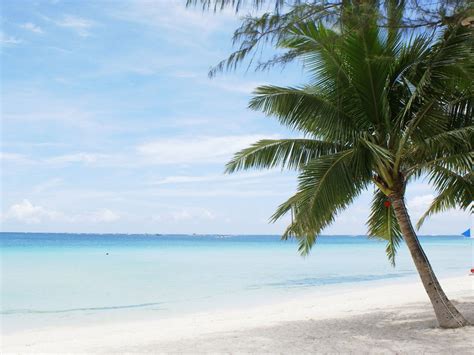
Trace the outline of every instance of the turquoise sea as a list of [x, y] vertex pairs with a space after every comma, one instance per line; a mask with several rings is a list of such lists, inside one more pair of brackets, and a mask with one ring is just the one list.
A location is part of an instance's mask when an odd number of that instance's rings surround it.
[[[116, 321], [126, 319], [158, 318], [196, 312], [261, 305], [295, 297], [306, 292], [333, 292], [357, 283], [375, 283], [401, 281], [417, 277], [405, 245], [401, 244], [396, 267], [392, 267], [386, 259], [383, 242], [359, 236], [321, 236], [310, 255], [304, 258], [298, 255], [296, 242], [282, 240], [277, 236], [163, 235], [8, 233], [0, 233], [1, 261], [1, 304], [2, 332], [8, 332], [29, 328], [85, 322]], [[473, 240], [455, 236], [428, 236], [419, 238], [438, 276], [464, 276], [473, 265]]]

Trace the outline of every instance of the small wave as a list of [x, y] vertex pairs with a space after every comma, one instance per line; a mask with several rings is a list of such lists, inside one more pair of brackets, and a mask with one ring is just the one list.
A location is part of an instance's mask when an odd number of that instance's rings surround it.
[[91, 311], [102, 311], [122, 309], [139, 308], [147, 307], [152, 306], [157, 306], [163, 303], [144, 303], [142, 304], [127, 305], [117, 306], [95, 307], [75, 308], [55, 310], [45, 310], [23, 309], [19, 309], [0, 311], [0, 314], [4, 315], [17, 314], [47, 314], [66, 313], [70, 312]]
[[268, 283], [260, 285], [252, 285], [246, 288], [248, 289], [257, 289], [262, 288], [262, 286], [281, 288], [291, 288], [310, 287], [335, 284], [356, 282], [374, 281], [388, 279], [398, 278], [412, 274], [414, 272], [408, 272], [404, 273], [393, 273], [378, 275], [362, 275], [325, 277], [317, 278], [308, 278], [288, 280], [283, 282]]

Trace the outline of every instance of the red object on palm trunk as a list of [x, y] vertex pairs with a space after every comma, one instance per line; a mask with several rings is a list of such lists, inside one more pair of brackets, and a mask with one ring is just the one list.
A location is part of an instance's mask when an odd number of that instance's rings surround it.
[[384, 202], [384, 206], [387, 208], [390, 207], [391, 203], [391, 202], [387, 200], [387, 201]]

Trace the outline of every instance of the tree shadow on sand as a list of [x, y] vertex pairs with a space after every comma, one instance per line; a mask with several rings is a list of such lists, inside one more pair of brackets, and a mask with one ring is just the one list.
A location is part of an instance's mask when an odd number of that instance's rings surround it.
[[[300, 321], [284, 322], [275, 326], [264, 327], [242, 331], [217, 333], [192, 339], [156, 344], [140, 351], [161, 352], [169, 352], [256, 353], [368, 353], [386, 354], [391, 353], [442, 353], [471, 354], [474, 347], [474, 327], [470, 326], [458, 329], [438, 329], [431, 306], [425, 303], [415, 303], [407, 306], [384, 309], [377, 309], [362, 315], [348, 315], [339, 318], [318, 320], [314, 319]], [[454, 303], [472, 324], [474, 324], [474, 299], [465, 299]]]

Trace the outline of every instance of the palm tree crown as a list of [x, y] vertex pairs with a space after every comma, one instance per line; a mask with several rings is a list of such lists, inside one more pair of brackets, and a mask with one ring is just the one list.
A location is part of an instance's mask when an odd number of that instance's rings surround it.
[[403, 197], [407, 182], [421, 176], [426, 176], [439, 194], [419, 223], [429, 215], [452, 207], [469, 208], [474, 191], [473, 158], [474, 129], [472, 120], [473, 106], [473, 31], [460, 26], [448, 28], [432, 37], [425, 35], [408, 36], [395, 29], [385, 29], [378, 26], [375, 14], [356, 8], [359, 13], [337, 30], [329, 28], [321, 23], [302, 23], [293, 27], [278, 45], [297, 53], [303, 60], [311, 79], [309, 84], [299, 87], [262, 86], [257, 88], [249, 107], [275, 117], [284, 125], [303, 134], [302, 139], [262, 140], [237, 153], [225, 168], [228, 173], [245, 169], [282, 167], [299, 171], [297, 192], [279, 207], [271, 218], [276, 220], [291, 211], [293, 219], [283, 234], [283, 238], [294, 237], [299, 240], [299, 250], [304, 254], [308, 253], [320, 232], [334, 221], [339, 212], [347, 208], [362, 191], [373, 185], [375, 189], [368, 223], [368, 235], [387, 240], [387, 255], [394, 264], [396, 248], [402, 237], [399, 223], [390, 205], [384, 202]]

